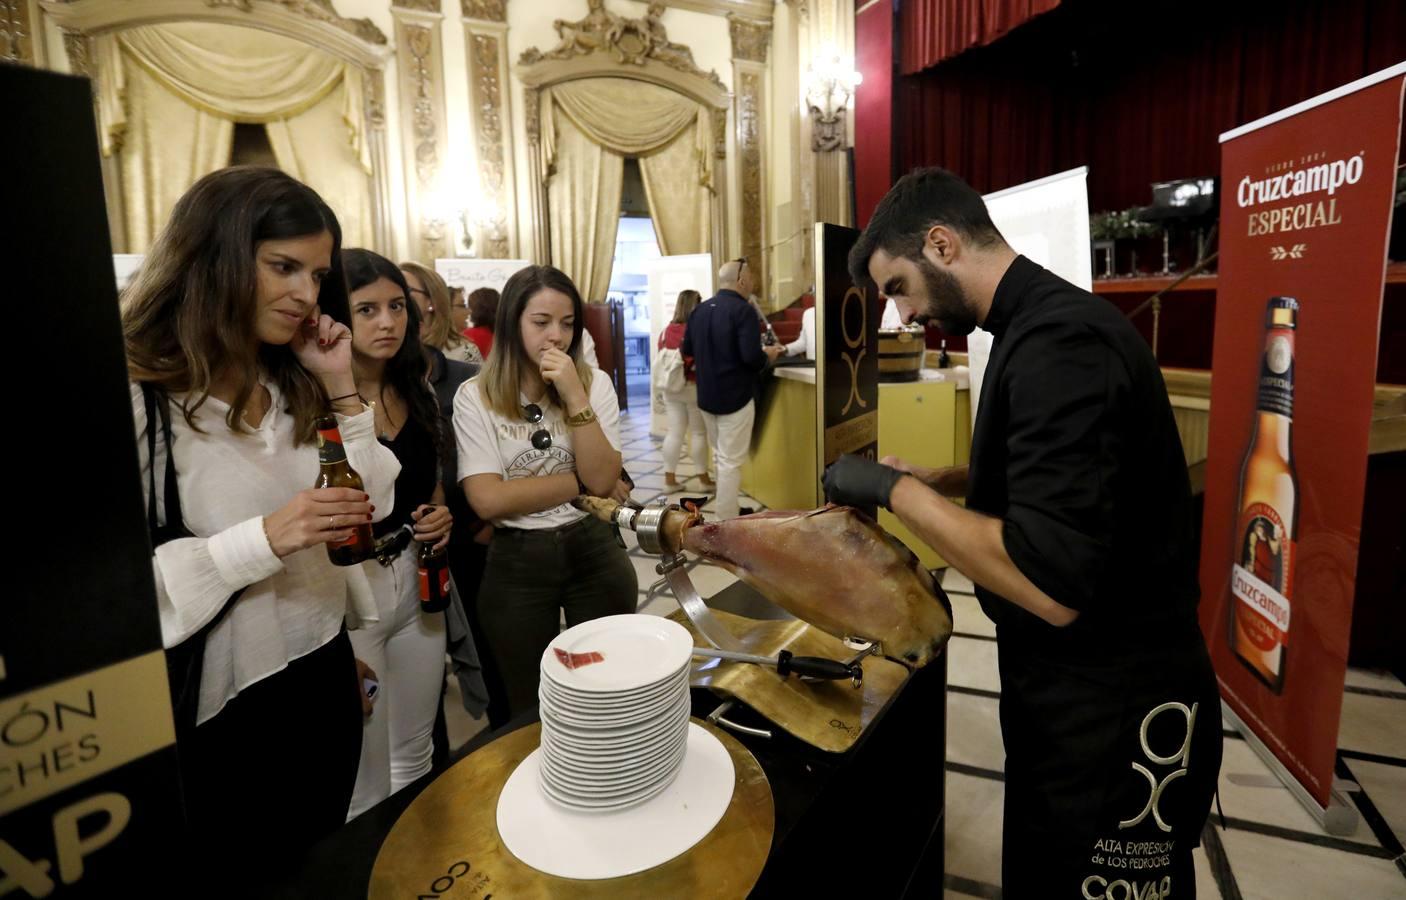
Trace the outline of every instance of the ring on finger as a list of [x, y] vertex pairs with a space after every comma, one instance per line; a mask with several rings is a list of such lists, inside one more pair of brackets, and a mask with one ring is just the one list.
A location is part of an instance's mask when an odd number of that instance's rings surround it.
[[336, 530], [335, 520], [335, 516], [328, 515], [328, 530]]

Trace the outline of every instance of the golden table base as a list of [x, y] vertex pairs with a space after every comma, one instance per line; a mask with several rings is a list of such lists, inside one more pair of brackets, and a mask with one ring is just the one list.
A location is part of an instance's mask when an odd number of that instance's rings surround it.
[[[725, 697], [739, 700], [798, 739], [827, 752], [842, 753], [849, 749], [911, 674], [905, 666], [891, 660], [871, 656], [863, 659], [864, 679], [858, 690], [848, 681], [804, 682], [795, 677], [783, 678], [772, 669], [748, 663], [725, 662], [699, 670], [695, 665], [690, 684], [695, 687], [706, 687]], [[755, 620], [713, 608], [712, 613], [742, 644], [745, 652], [774, 658], [783, 648], [798, 656], [817, 656], [843, 660], [855, 655], [842, 641], [800, 620]], [[702, 637], [681, 609], [668, 616], [690, 630], [697, 645], [702, 646]]]
[[613, 879], [575, 880], [548, 875], [521, 862], [502, 844], [495, 821], [499, 797], [511, 773], [539, 744], [541, 724], [528, 725], [487, 744], [447, 770], [410, 804], [382, 844], [372, 871], [369, 900], [385, 900], [434, 895], [449, 900], [476, 898], [619, 898], [745, 897], [759, 877], [770, 852], [774, 825], [772, 790], [757, 760], [734, 737], [706, 723], [698, 723], [720, 739], [733, 761], [736, 776], [733, 796], [720, 821], [706, 837], [688, 851], [653, 869]]

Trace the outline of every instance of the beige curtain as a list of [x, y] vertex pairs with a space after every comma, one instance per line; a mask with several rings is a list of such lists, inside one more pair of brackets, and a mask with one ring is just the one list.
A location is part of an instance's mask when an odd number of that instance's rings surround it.
[[370, 149], [364, 122], [364, 98], [359, 70], [295, 40], [255, 30], [220, 24], [187, 22], [130, 29], [99, 40], [96, 52], [99, 73], [98, 114], [105, 154], [119, 151], [129, 249], [141, 253], [168, 216], [173, 204], [195, 179], [227, 164], [233, 122], [266, 123], [281, 167], [320, 190], [342, 219], [344, 231], [364, 242], [371, 237]]
[[233, 133], [233, 121], [196, 109], [169, 91], [139, 67], [131, 69], [126, 77], [127, 99], [134, 113], [124, 129], [120, 166], [128, 252], [145, 252], [166, 222], [175, 203], [193, 182], [228, 163]]
[[[604, 299], [618, 220], [620, 162], [605, 164], [610, 173], [591, 169], [598, 152], [603, 160], [639, 156], [662, 253], [673, 254], [708, 251], [710, 242], [710, 197], [713, 187], [712, 125], [708, 110], [683, 94], [636, 79], [596, 78], [564, 83], [543, 91], [541, 102], [544, 178], [548, 185], [552, 256], [567, 273], [578, 277], [560, 261], [580, 259], [580, 243], [592, 244], [594, 259], [604, 258], [603, 273], [593, 267], [590, 300]], [[609, 231], [584, 236], [557, 224], [559, 210], [577, 227], [590, 223]], [[590, 175], [590, 184], [563, 184]], [[593, 204], [582, 208], [568, 208], [571, 202]]]
[[[698, 163], [700, 128], [687, 128], [662, 149], [639, 159], [642, 178], [661, 253], [666, 256], [709, 252], [711, 233], [711, 189], [704, 183]], [[711, 137], [706, 135], [702, 148], [703, 157], [711, 157]]]
[[548, 185], [549, 233], [554, 264], [573, 279], [587, 303], [606, 300], [614, 254], [623, 176], [623, 156], [605, 148], [589, 138], [565, 116], [551, 123], [552, 140], [555, 150], [555, 171]]
[[324, 99], [304, 112], [289, 118], [270, 120], [265, 125], [279, 168], [315, 189], [336, 213], [342, 229], [344, 247], [371, 247], [374, 241], [372, 212], [367, 193], [367, 173], [351, 144], [345, 141], [328, 141], [327, 137], [347, 130], [345, 100], [351, 80], [350, 75], [345, 82], [336, 86]]

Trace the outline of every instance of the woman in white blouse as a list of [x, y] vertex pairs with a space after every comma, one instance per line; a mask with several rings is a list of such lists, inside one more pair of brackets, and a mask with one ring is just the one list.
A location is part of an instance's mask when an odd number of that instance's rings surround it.
[[635, 612], [638, 585], [636, 573], [624, 550], [617, 546], [609, 527], [570, 504], [579, 495], [611, 496], [620, 490], [621, 463], [617, 398], [609, 378], [582, 359], [583, 303], [575, 286], [565, 274], [550, 266], [530, 266], [513, 274], [503, 289], [495, 323], [493, 344], [483, 374], [460, 387], [453, 404], [460, 480], [473, 511], [495, 525], [477, 604], [485, 637], [500, 668], [511, 715], [536, 704], [540, 657], [558, 630], [563, 612], [568, 625], [607, 615]]
[[[122, 315], [139, 452], [160, 483], [167, 452], [158, 421], [147, 422], [143, 384], [169, 403], [174, 461], [185, 526], [194, 535], [159, 545], [153, 563], [164, 643], [175, 647], [215, 618], [235, 591], [244, 591], [206, 638], [195, 731], [179, 748], [192, 847], [232, 875], [275, 868], [345, 820], [356, 774], [366, 700], [344, 624], [349, 608], [374, 618], [374, 598], [359, 566], [333, 567], [324, 545], [348, 540], [352, 527], [390, 511], [399, 462], [375, 437], [373, 411], [362, 404], [353, 379], [347, 295], [340, 259], [340, 228], [333, 213], [314, 191], [277, 170], [239, 166], [203, 177], [181, 198], [123, 298]], [[330, 407], [335, 413], [348, 460], [363, 478], [366, 492], [342, 488], [311, 489], [320, 469], [314, 421]], [[146, 459], [148, 428], [158, 429], [156, 459]]]

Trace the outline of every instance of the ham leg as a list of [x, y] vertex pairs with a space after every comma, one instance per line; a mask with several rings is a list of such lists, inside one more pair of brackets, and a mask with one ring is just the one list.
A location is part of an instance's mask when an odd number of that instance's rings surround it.
[[[771, 511], [710, 523], [682, 510], [672, 511], [664, 517], [661, 539], [668, 551], [686, 550], [723, 566], [772, 601], [799, 618], [835, 636], [880, 641], [884, 655], [921, 667], [935, 656], [953, 631], [941, 590], [913, 554], [870, 519], [851, 507], [828, 506], [812, 511]], [[608, 521], [616, 503], [584, 497], [577, 505]]]

